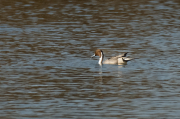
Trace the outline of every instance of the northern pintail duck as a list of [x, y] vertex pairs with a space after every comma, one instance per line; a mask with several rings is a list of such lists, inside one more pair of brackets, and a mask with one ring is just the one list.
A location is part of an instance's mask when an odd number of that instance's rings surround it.
[[127, 52], [117, 56], [109, 58], [103, 62], [104, 56], [103, 51], [99, 49], [97, 49], [94, 54], [94, 55], [90, 57], [99, 56], [100, 57], [99, 60], [98, 64], [99, 62], [100, 66], [102, 63], [105, 64], [125, 64], [129, 61], [135, 58], [128, 58], [126, 57], [127, 53]]

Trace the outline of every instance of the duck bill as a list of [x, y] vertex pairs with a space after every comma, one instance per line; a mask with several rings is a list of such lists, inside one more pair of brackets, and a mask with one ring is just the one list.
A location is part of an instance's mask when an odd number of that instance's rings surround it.
[[95, 54], [91, 56], [91, 58], [95, 57]]

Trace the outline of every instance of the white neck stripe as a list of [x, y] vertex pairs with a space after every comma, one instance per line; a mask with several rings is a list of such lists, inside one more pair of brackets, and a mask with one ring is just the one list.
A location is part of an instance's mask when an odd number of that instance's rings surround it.
[[101, 66], [103, 59], [104, 55], [103, 54], [101, 51], [101, 57], [99, 59], [99, 63]]

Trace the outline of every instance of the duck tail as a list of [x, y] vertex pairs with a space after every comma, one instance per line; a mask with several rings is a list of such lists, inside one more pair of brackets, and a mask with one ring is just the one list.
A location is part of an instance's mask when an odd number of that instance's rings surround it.
[[126, 62], [130, 61], [136, 58], [132, 58], [122, 57], [123, 61]]
[[125, 53], [124, 54], [123, 52], [122, 57], [126, 57], [126, 56], [128, 52]]

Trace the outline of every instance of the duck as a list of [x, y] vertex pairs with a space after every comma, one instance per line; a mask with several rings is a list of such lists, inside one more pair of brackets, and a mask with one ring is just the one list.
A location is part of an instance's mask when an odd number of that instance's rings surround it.
[[104, 56], [104, 54], [102, 50], [101, 49], [97, 49], [94, 54], [94, 55], [91, 56], [92, 58], [96, 56], [99, 56], [99, 60], [98, 64], [100, 65], [105, 64], [127, 64], [127, 62], [132, 60], [135, 58], [130, 58], [126, 57], [126, 56], [128, 52], [124, 53], [123, 53], [120, 55], [113, 57], [109, 58], [103, 62]]

